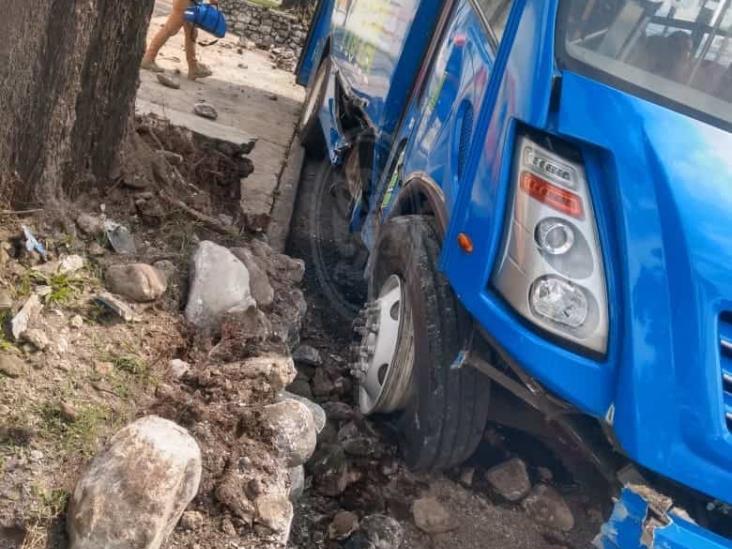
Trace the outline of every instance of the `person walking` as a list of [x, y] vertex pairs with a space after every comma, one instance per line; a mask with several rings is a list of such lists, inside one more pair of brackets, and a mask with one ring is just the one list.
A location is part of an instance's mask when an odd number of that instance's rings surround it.
[[[141, 68], [145, 70], [160, 73], [165, 71], [156, 62], [157, 55], [168, 39], [175, 35], [183, 28], [185, 33], [185, 48], [188, 67], [188, 79], [194, 80], [211, 76], [212, 72], [208, 67], [197, 60], [196, 53], [196, 45], [197, 31], [194, 25], [185, 20], [185, 11], [194, 4], [194, 0], [173, 0], [172, 11], [163, 27], [158, 32], [151, 41], [143, 58]], [[218, 0], [210, 0], [211, 4], [218, 5]]]

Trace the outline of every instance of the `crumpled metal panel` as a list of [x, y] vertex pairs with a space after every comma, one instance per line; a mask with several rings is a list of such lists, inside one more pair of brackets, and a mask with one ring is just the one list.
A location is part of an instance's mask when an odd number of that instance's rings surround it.
[[690, 522], [671, 511], [660, 513], [654, 508], [647, 494], [638, 487], [626, 487], [617, 502], [610, 518], [602, 527], [601, 532], [594, 541], [594, 546], [598, 549], [732, 549], [732, 540], [729, 540]]

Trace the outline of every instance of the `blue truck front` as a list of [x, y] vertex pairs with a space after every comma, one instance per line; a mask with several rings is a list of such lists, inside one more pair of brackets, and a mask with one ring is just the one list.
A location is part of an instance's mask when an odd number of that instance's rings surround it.
[[[392, 97], [412, 98], [399, 133], [386, 132], [402, 165], [402, 180], [423, 173], [441, 189], [447, 224], [440, 265], [459, 299], [502, 353], [541, 385], [610, 429], [615, 446], [661, 486], [688, 490], [705, 508], [726, 510], [732, 502], [732, 138], [732, 11], [731, 1], [534, 0], [461, 2], [451, 8], [451, 19], [439, 41], [421, 96], [402, 85], [388, 89]], [[682, 514], [671, 509], [654, 510], [642, 492], [625, 490], [614, 514], [595, 543], [600, 547], [732, 548], [731, 541]], [[371, 215], [385, 218], [397, 200], [398, 189], [372, 194]], [[486, 24], [486, 11], [498, 4], [511, 6], [497, 36]], [[382, 189], [394, 179], [381, 174]], [[366, 223], [365, 241], [375, 239]], [[430, 9], [434, 20], [441, 10]]]
[[[700, 22], [705, 2], [659, 3], [614, 2], [593, 11], [593, 2], [529, 2], [514, 11], [507, 32], [506, 70], [483, 106], [487, 113], [476, 133], [494, 137], [477, 146], [469, 184], [459, 190], [442, 263], [462, 302], [508, 354], [551, 391], [610, 425], [621, 449], [631, 459], [658, 474], [723, 502], [732, 502], [732, 344], [732, 135], [731, 38], [732, 18], [729, 2], [717, 2], [708, 20]], [[580, 235], [599, 255], [586, 254], [584, 269], [570, 257], [558, 263], [569, 235]], [[539, 217], [552, 211], [554, 242], [548, 242]], [[468, 255], [456, 245], [458, 234], [470, 235], [476, 246]], [[732, 546], [730, 542], [709, 533], [710, 546]], [[681, 51], [673, 49], [681, 31], [687, 36]], [[704, 536], [696, 532], [690, 547], [701, 547]], [[555, 58], [551, 75], [545, 69], [547, 55]], [[604, 284], [593, 278], [593, 269], [603, 271]], [[594, 216], [595, 231], [584, 224]], [[537, 213], [532, 201], [547, 206]]]

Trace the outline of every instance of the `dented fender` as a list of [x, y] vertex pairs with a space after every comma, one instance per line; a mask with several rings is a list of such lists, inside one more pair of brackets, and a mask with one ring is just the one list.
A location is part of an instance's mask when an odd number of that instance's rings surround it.
[[732, 541], [722, 537], [693, 523], [682, 510], [673, 508], [673, 501], [645, 486], [625, 486], [608, 521], [603, 525], [600, 533], [594, 541], [594, 546], [598, 549], [732, 549]]

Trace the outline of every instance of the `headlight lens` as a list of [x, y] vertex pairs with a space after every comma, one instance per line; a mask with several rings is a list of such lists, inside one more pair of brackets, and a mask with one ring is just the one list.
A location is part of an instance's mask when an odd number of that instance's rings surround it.
[[533, 285], [531, 292], [531, 305], [535, 312], [555, 322], [575, 329], [581, 327], [587, 320], [589, 312], [589, 303], [584, 293], [579, 287], [557, 277], [547, 276], [536, 281]]
[[557, 218], [549, 218], [539, 222], [535, 232], [535, 238], [541, 250], [551, 255], [562, 255], [568, 252], [574, 244], [575, 236], [572, 226]]
[[519, 137], [516, 155], [513, 197], [502, 255], [492, 281], [494, 286], [520, 314], [541, 328], [573, 343], [599, 353], [607, 351], [608, 325], [607, 295], [602, 257], [592, 203], [582, 163], [559, 154], [541, 146], [529, 137]]

